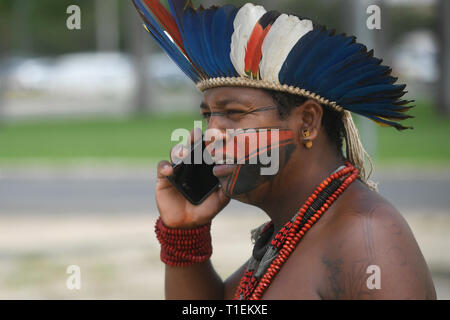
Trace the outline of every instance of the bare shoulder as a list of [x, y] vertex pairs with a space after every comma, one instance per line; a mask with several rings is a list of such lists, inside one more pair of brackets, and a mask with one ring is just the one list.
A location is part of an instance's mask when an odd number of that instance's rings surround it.
[[342, 197], [323, 230], [327, 239], [321, 258], [321, 269], [323, 276], [319, 292], [323, 299], [436, 299], [436, 294], [428, 267], [411, 230], [403, 216], [386, 200], [377, 193], [370, 190], [360, 183], [355, 183]]

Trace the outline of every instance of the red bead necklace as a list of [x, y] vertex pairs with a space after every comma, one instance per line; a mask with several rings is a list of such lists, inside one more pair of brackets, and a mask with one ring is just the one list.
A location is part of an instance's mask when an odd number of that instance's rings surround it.
[[[280, 248], [278, 254], [266, 271], [259, 282], [254, 277], [252, 271], [246, 270], [234, 298], [238, 301], [243, 295], [243, 299], [256, 300], [260, 300], [264, 293], [271, 283], [281, 268], [300, 241], [309, 230], [320, 218], [324, 213], [334, 202], [357, 178], [359, 174], [359, 170], [347, 162], [346, 167], [339, 171], [332, 174], [320, 184], [310, 197], [306, 201], [298, 212], [297, 218], [293, 222], [289, 221], [280, 231], [271, 242], [272, 246]], [[303, 221], [307, 212], [316, 200], [321, 197], [324, 190], [331, 186], [332, 182], [339, 179], [340, 185], [331, 195], [327, 197], [320, 208], [305, 221]]]

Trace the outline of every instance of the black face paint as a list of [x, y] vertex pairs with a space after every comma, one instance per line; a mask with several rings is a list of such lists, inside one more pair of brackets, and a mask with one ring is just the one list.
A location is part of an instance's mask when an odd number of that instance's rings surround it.
[[[250, 192], [259, 186], [273, 179], [278, 174], [279, 170], [285, 166], [295, 148], [293, 131], [289, 129], [272, 129], [259, 128], [257, 129], [248, 129], [238, 132], [234, 136], [233, 146], [235, 149], [235, 155], [242, 155], [237, 157], [237, 164], [232, 173], [227, 179], [226, 190], [226, 194], [231, 198]], [[276, 172], [271, 172], [270, 168], [277, 168]], [[269, 163], [261, 160], [268, 160], [272, 161]], [[239, 140], [238, 137], [245, 138]]]

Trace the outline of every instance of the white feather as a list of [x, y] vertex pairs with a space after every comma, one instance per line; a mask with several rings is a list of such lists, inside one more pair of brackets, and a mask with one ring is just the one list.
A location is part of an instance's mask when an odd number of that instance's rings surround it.
[[238, 12], [234, 21], [234, 31], [232, 37], [230, 58], [238, 74], [244, 77], [246, 76], [245, 71], [245, 55], [248, 41], [258, 20], [267, 12], [262, 6], [256, 6], [250, 3], [246, 3]]
[[310, 31], [313, 30], [313, 24], [311, 20], [300, 20], [298, 17], [290, 15], [282, 14], [273, 24], [263, 43], [262, 50], [263, 55], [260, 65], [260, 73], [263, 80], [279, 84], [279, 73], [284, 63], [292, 49], [303, 36]]

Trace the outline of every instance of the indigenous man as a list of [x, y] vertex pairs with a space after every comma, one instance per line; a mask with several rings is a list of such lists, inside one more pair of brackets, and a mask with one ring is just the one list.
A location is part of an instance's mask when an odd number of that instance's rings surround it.
[[[264, 177], [250, 165], [238, 163], [222, 164], [227, 154], [212, 154], [216, 162], [214, 172], [222, 186], [199, 205], [192, 205], [165, 177], [173, 175], [172, 165], [165, 161], [159, 163], [156, 196], [160, 214], [155, 231], [161, 244], [161, 258], [166, 264], [166, 299], [435, 299], [436, 295], [428, 267], [409, 227], [397, 210], [378, 194], [364, 167], [365, 152], [352, 119], [351, 112], [364, 116], [384, 126], [407, 129], [397, 121], [409, 118], [404, 112], [410, 109], [410, 101], [403, 100], [405, 85], [396, 85], [389, 67], [385, 66], [352, 37], [336, 33], [305, 19], [265, 9], [249, 3], [239, 9], [231, 5], [196, 9], [187, 0], [168, 0], [170, 9], [166, 9], [158, 0], [133, 0], [147, 29], [159, 44], [204, 94], [201, 110], [209, 127], [223, 134], [217, 139], [227, 146], [232, 138], [226, 130], [253, 128], [256, 135], [263, 131], [276, 129], [280, 136], [277, 141], [247, 152], [246, 159], [267, 149], [279, 152], [279, 169], [276, 174]], [[223, 282], [210, 262], [211, 251], [210, 222], [232, 199], [260, 207], [271, 220], [253, 233], [256, 243], [250, 260]], [[371, 274], [378, 276], [378, 281], [369, 279]]]

